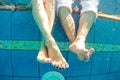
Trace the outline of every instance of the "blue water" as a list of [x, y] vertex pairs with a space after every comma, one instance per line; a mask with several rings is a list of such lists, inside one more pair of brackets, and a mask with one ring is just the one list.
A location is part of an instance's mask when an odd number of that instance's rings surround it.
[[[86, 63], [77, 59], [76, 55], [68, 51], [62, 51], [63, 54], [70, 66], [71, 67], [65, 70], [58, 70], [50, 65], [51, 64], [43, 64], [36, 62], [36, 58], [38, 51], [34, 50], [30, 51], [31, 50], [18, 50], [0, 49], [0, 80], [41, 80], [42, 76], [46, 73], [50, 71], [56, 71], [60, 73], [64, 76], [65, 80], [120, 80], [120, 51], [97, 51], [91, 56], [90, 61]], [[20, 40], [24, 41], [25, 40], [36, 41], [40, 41], [41, 39], [41, 34], [38, 29], [33, 19], [31, 11], [7, 11], [4, 10], [0, 11], [0, 40]], [[120, 22], [101, 18], [97, 18], [96, 22], [94, 23], [92, 28], [87, 38], [87, 42], [93, 43], [108, 44], [116, 44], [120, 45]], [[99, 10], [101, 10], [107, 13], [112, 14], [120, 14], [120, 3], [117, 2], [117, 0], [105, 0], [100, 2]], [[61, 27], [59, 20], [56, 17], [55, 25], [52, 33], [56, 40], [56, 41], [60, 42], [64, 42], [68, 41], [68, 40], [64, 32]], [[11, 3], [15, 2], [14, 3], [16, 4], [21, 3], [27, 3], [31, 0], [4, 0]], [[76, 26], [78, 25], [79, 15], [77, 14], [73, 14], [74, 18], [76, 22]], [[60, 33], [62, 34], [57, 34]]]

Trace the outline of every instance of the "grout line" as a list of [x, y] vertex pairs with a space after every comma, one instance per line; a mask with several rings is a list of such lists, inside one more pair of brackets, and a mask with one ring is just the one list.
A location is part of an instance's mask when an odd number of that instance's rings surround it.
[[[11, 58], [11, 64], [12, 74], [13, 80], [14, 80], [14, 76], [13, 69], [13, 61], [12, 57], [13, 55], [12, 50], [10, 50]], [[12, 20], [13, 12], [11, 10], [11, 21], [10, 28], [11, 26], [10, 31], [10, 39], [12, 39], [12, 34], [11, 36], [12, 32], [12, 24], [13, 18]], [[12, 46], [12, 44], [9, 45]], [[13, 3], [13, 0], [12, 1]]]

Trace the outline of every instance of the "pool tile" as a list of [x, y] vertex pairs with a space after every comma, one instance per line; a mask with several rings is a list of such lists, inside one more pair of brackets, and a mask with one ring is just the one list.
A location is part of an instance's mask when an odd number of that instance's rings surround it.
[[95, 31], [94, 32], [95, 28], [94, 24], [96, 23], [94, 23], [89, 32], [86, 40], [87, 43], [94, 43], [95, 37], [94, 33]]
[[89, 62], [80, 61], [77, 56], [73, 53], [69, 52], [68, 55], [69, 53], [68, 57], [68, 61], [70, 66], [67, 72], [67, 76], [79, 76], [90, 75], [91, 67], [91, 63], [92, 57]]
[[113, 52], [112, 55], [111, 67], [110, 72], [115, 72], [118, 71], [116, 72], [120, 71], [120, 52]]
[[68, 40], [68, 39], [64, 31], [60, 22], [58, 18], [56, 18], [52, 32], [52, 34], [56, 41], [63, 42], [69, 41]]
[[38, 40], [39, 32], [39, 30], [35, 23], [33, 18], [32, 13], [31, 11], [17, 11], [13, 13], [12, 22], [12, 32], [11, 33], [12, 37], [11, 35], [12, 39], [23, 40]]
[[13, 77], [5, 76], [0, 76], [0, 80], [13, 80]]
[[120, 80], [120, 72], [116, 72], [118, 73], [111, 73], [109, 77], [109, 80]]
[[0, 11], [0, 39], [10, 39], [11, 33], [10, 35], [11, 31], [11, 16], [12, 12], [10, 11]]
[[108, 74], [100, 74], [98, 75], [92, 75], [90, 78], [90, 80], [109, 80], [109, 78]]
[[95, 52], [93, 56], [92, 69], [91, 74], [96, 74], [105, 73], [109, 73], [111, 60], [111, 52]]
[[69, 78], [68, 76], [67, 80], [89, 80], [89, 76], [85, 76], [83, 77], [73, 77]]
[[12, 51], [12, 60], [13, 66], [12, 64], [13, 68], [13, 75], [16, 76], [22, 76], [35, 77], [39, 77], [38, 68], [38, 64], [36, 60], [37, 52], [35, 51]]
[[25, 77], [14, 77], [14, 80], [39, 80], [39, 78], [35, 78]]
[[[0, 50], [0, 75], [12, 75], [12, 71], [11, 60], [11, 51], [7, 50]], [[2, 80], [1, 78], [0, 80]]]
[[120, 30], [119, 32], [120, 28], [120, 25], [119, 27], [120, 23], [120, 22], [116, 21], [115, 22], [114, 33], [113, 32], [114, 36], [114, 40], [113, 44], [120, 44], [120, 38], [118, 34], [120, 34]]
[[99, 17], [96, 21], [95, 26], [95, 34], [94, 32], [95, 36], [95, 43], [104, 43], [102, 44], [107, 43], [111, 43], [112, 45], [113, 41], [113, 35], [115, 23], [113, 21], [100, 18]]
[[14, 0], [12, 1], [16, 4], [23, 3], [21, 4], [26, 4], [30, 2], [30, 0]]
[[[117, 6], [116, 3], [117, 5], [117, 0], [103, 0], [105, 1], [99, 0], [100, 1], [100, 5], [98, 7], [99, 11], [103, 11], [103, 12], [111, 14], [115, 14], [116, 6]], [[113, 5], [115, 6], [110, 6]], [[106, 4], [107, 2], [107, 6]]]

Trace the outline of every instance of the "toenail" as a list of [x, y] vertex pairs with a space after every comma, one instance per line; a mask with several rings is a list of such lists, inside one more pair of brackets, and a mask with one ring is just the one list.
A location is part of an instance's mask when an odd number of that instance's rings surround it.
[[68, 68], [69, 66], [67, 63], [65, 67]]
[[57, 68], [60, 70], [66, 69], [64, 68]]

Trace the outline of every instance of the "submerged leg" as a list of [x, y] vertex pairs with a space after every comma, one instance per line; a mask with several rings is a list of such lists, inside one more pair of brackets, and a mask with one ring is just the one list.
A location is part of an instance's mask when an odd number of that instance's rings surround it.
[[[52, 37], [49, 25], [48, 17], [43, 4], [43, 0], [32, 0], [33, 11], [31, 12], [33, 12], [33, 16], [35, 20], [35, 21], [39, 28], [42, 33], [43, 37], [44, 37], [45, 45], [47, 48], [49, 52], [48, 51], [49, 55], [50, 59], [51, 59], [51, 63], [52, 65], [57, 67], [60, 68], [67, 68], [68, 66], [68, 64], [62, 55], [53, 37]], [[50, 52], [52, 53], [49, 53]]]
[[94, 49], [93, 48], [87, 49], [86, 49], [85, 45], [85, 41], [89, 31], [96, 17], [96, 14], [94, 12], [90, 11], [83, 13], [81, 16], [79, 24], [79, 28], [77, 34], [77, 36], [74, 42], [69, 46], [70, 50], [76, 53], [77, 53], [78, 57], [79, 57], [79, 59], [81, 54], [85, 56], [84, 59], [86, 61], [88, 61], [90, 56], [94, 51]]
[[68, 38], [72, 43], [75, 39], [76, 35], [75, 26], [75, 24], [70, 11], [68, 7], [63, 6], [59, 8], [59, 11], [58, 15], [60, 19], [60, 21], [65, 32], [68, 37]]
[[[48, 21], [49, 21], [49, 24], [50, 26], [49, 26], [50, 32], [52, 31], [53, 25], [54, 24], [54, 20], [55, 20], [55, 0], [44, 0], [44, 6], [47, 14], [48, 16]], [[48, 63], [51, 62], [51, 58], [49, 58], [49, 53], [48, 53], [48, 50], [47, 47], [45, 46], [45, 43], [44, 43], [44, 36], [42, 40], [42, 45], [41, 45], [41, 49], [39, 50], [38, 56], [37, 56], [37, 59], [39, 62], [45, 62], [45, 63]], [[42, 57], [44, 57], [43, 59]], [[42, 58], [42, 59], [41, 58]]]
[[[75, 40], [76, 36], [75, 25], [72, 15], [69, 9], [69, 8], [62, 6], [64, 7], [60, 7], [59, 10], [59, 15], [60, 21], [65, 32], [68, 38], [71, 43]], [[79, 55], [80, 59], [83, 60], [84, 59], [84, 55], [80, 54]], [[71, 51], [71, 48], [70, 49]], [[75, 53], [76, 53], [76, 52], [75, 51]]]

